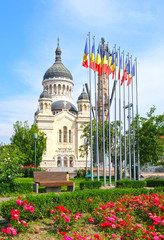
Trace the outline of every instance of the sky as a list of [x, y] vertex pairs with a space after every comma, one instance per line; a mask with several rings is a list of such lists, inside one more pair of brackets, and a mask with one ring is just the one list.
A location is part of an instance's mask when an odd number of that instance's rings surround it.
[[139, 103], [139, 114], [144, 117], [149, 110], [154, 104], [156, 107], [156, 114], [163, 114], [164, 98], [164, 83], [163, 74], [164, 60], [163, 56], [164, 50], [164, 0], [118, 0], [114, 1], [110, 0], [59, 0], [6, 0], [0, 2], [0, 20], [1, 38], [0, 51], [1, 55], [0, 66], [0, 82], [1, 86], [0, 103], [0, 142], [8, 144], [13, 133], [13, 124], [17, 121], [28, 121], [30, 126], [34, 120], [34, 114], [38, 106], [38, 99], [43, 89], [42, 84], [43, 77], [48, 68], [51, 67], [55, 60], [55, 51], [57, 44], [57, 38], [60, 37], [60, 45], [62, 52], [62, 63], [69, 69], [73, 76], [74, 84], [73, 95], [75, 106], [78, 97], [81, 93], [83, 84], [88, 82], [88, 71], [82, 67], [82, 61], [85, 43], [88, 32], [91, 32], [91, 42], [94, 35], [97, 47], [102, 37], [109, 43], [109, 47], [112, 52], [114, 44], [127, 54], [132, 55], [133, 59], [137, 56]]

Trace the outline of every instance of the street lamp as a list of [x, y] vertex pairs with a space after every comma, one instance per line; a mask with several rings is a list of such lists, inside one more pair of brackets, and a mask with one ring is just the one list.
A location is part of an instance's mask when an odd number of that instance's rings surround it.
[[36, 168], [36, 143], [37, 137], [37, 133], [34, 133], [35, 146], [35, 170]]

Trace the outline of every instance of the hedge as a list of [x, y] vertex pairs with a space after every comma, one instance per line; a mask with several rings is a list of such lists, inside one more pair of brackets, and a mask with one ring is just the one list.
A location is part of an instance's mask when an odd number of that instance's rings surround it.
[[142, 188], [146, 186], [146, 181], [142, 181], [136, 180], [135, 181], [131, 180], [118, 180], [116, 183], [116, 187], [119, 188]]
[[103, 184], [99, 181], [82, 181], [82, 183], [81, 181], [79, 185], [80, 189], [80, 190], [89, 189], [99, 189], [102, 185]]
[[[49, 210], [54, 209], [58, 205], [63, 205], [68, 209], [72, 209], [70, 210], [74, 213], [79, 212], [83, 213], [87, 212], [91, 212], [96, 208], [98, 207], [101, 201], [106, 202], [110, 201], [114, 201], [124, 195], [133, 195], [137, 196], [141, 194], [149, 194], [149, 190], [145, 189], [108, 189], [104, 190], [99, 189], [95, 190], [91, 190], [93, 191], [87, 190], [79, 191], [75, 192], [65, 193], [58, 195], [54, 193], [43, 194], [33, 195], [27, 195], [25, 199], [28, 203], [32, 202], [34, 207], [35, 207], [35, 211], [31, 216], [30, 212], [26, 212], [26, 219], [30, 220], [30, 221], [38, 219], [41, 219], [45, 217], [49, 217]], [[10, 201], [4, 202], [2, 203], [1, 212], [2, 217], [4, 217], [8, 220], [10, 219], [11, 215], [10, 213], [12, 209], [19, 209], [19, 206], [15, 203], [15, 199], [11, 199]], [[87, 200], [89, 199], [93, 199], [92, 203]]]
[[147, 179], [145, 180], [147, 184], [147, 187], [159, 187], [163, 186], [164, 188], [164, 179]]
[[33, 187], [31, 183], [18, 183], [12, 184], [4, 183], [0, 185], [0, 194], [3, 195], [1, 194], [12, 193], [20, 193], [22, 194], [29, 193], [33, 192]]

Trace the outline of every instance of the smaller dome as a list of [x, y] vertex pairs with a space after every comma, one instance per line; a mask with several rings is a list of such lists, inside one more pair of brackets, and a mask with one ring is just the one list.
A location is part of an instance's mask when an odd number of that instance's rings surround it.
[[75, 106], [71, 103], [67, 101], [59, 100], [61, 101], [57, 101], [53, 103], [52, 102], [51, 109], [53, 111], [65, 109], [67, 109], [71, 112], [77, 112], [77, 110]]
[[34, 115], [37, 116], [39, 112], [39, 110], [38, 108]]
[[79, 97], [78, 96], [78, 100], [89, 100], [88, 94], [85, 92], [85, 89], [83, 85], [83, 90]]
[[40, 98], [51, 98], [50, 94], [48, 93], [47, 89], [44, 89], [40, 96]]

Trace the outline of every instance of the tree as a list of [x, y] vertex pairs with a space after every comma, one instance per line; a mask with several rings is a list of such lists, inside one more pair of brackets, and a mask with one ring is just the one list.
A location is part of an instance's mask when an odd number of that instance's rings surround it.
[[[81, 136], [81, 138], [87, 138], [87, 145], [90, 149], [90, 123], [87, 122], [83, 124], [82, 123], [81, 128], [83, 128], [83, 132]], [[114, 152], [115, 134], [115, 122], [111, 122], [110, 126], [111, 138], [111, 158], [113, 162], [114, 160]], [[104, 122], [105, 138], [105, 153], [107, 154], [109, 151], [109, 125], [108, 121], [106, 121]], [[95, 153], [96, 135], [96, 122], [94, 119], [92, 122], [92, 133], [93, 139], [92, 137], [93, 150], [93, 154], [95, 157]], [[98, 136], [99, 150], [101, 153], [103, 139], [102, 130], [102, 123], [100, 122], [98, 122]], [[88, 154], [88, 150], [90, 150], [83, 145], [85, 144], [81, 145], [79, 149], [81, 153], [81, 156], [84, 156], [84, 154]], [[119, 150], [118, 142], [119, 130], [119, 121], [117, 121], [116, 124], [117, 143], [117, 153]]]
[[[157, 164], [158, 160], [160, 160], [163, 155], [164, 151], [164, 145], [163, 140], [160, 136], [164, 136], [164, 114], [155, 116], [154, 113], [156, 109], [154, 105], [147, 114], [147, 118], [136, 116], [134, 121], [131, 125], [131, 131], [130, 129], [131, 135], [130, 137], [131, 141], [131, 154], [133, 154], [133, 139], [132, 130], [134, 125], [135, 135], [135, 148], [136, 160], [137, 158], [137, 138], [139, 132], [139, 141], [140, 163], [141, 166], [146, 163]], [[111, 128], [111, 159], [114, 163], [115, 133], [115, 122], [111, 122], [110, 126]], [[83, 133], [80, 138], [86, 137], [88, 146], [90, 146], [90, 123], [85, 123], [81, 126], [83, 129]], [[108, 130], [109, 126], [107, 121], [104, 122], [105, 130], [105, 152], [108, 153], [109, 149]], [[99, 150], [102, 149], [102, 124], [100, 121], [98, 124], [98, 132]], [[119, 121], [116, 122], [117, 148], [117, 159], [119, 159]], [[93, 146], [94, 146], [96, 140], [96, 123], [94, 119], [92, 122]], [[126, 134], [126, 142], [127, 164], [129, 157], [128, 155], [129, 153], [128, 148], [129, 140], [128, 136], [129, 132], [127, 129]], [[125, 155], [124, 148], [124, 137], [122, 134], [121, 137], [122, 158], [123, 160]], [[85, 150], [84, 146], [82, 144], [80, 147], [81, 154], [84, 154]], [[139, 129], [137, 129], [137, 119], [139, 123]], [[131, 155], [131, 159], [133, 159], [133, 155]], [[93, 148], [93, 154], [94, 152], [94, 147]], [[116, 162], [119, 164], [119, 161]], [[136, 162], [137, 164], [137, 159]]]
[[0, 148], [0, 183], [8, 183], [12, 184], [15, 182], [15, 178], [21, 176], [20, 171], [24, 163], [25, 157], [25, 155], [20, 151], [18, 147], [13, 144], [11, 145], [1, 145]]
[[[155, 116], [154, 113], [156, 109], [154, 105], [147, 114], [147, 118], [139, 117], [138, 116], [139, 124], [139, 142], [140, 160], [140, 164], [143, 165], [146, 163], [157, 164], [157, 161], [160, 160], [163, 155], [164, 150], [164, 146], [161, 138], [159, 137], [164, 136], [164, 114]], [[137, 117], [135, 120], [135, 132], [137, 132], [137, 127], [136, 123], [137, 121]], [[136, 135], [135, 139], [136, 137], [137, 139], [137, 133]], [[137, 145], [136, 148], [137, 150]]]
[[24, 164], [26, 166], [31, 165], [29, 164], [34, 164], [35, 150], [35, 144], [34, 133], [37, 133], [36, 148], [36, 165], [39, 166], [39, 165], [42, 160], [42, 156], [44, 151], [46, 147], [46, 138], [43, 132], [40, 131], [34, 123], [30, 128], [27, 121], [24, 122], [24, 125], [21, 121], [17, 121], [14, 125], [13, 127], [14, 129], [14, 133], [11, 138], [11, 144], [13, 144], [18, 147], [22, 154], [24, 154], [26, 158]]

